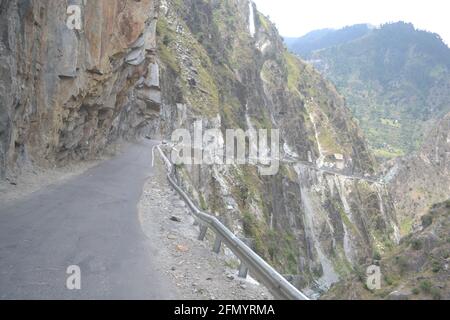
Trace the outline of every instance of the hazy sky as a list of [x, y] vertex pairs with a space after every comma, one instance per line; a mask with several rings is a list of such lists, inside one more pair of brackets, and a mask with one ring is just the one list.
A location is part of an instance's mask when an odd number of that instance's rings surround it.
[[450, 1], [446, 0], [254, 0], [260, 12], [270, 16], [271, 20], [277, 25], [281, 35], [290, 37], [301, 36], [312, 30], [326, 28], [338, 28], [359, 23], [369, 23], [375, 25], [387, 22], [395, 22], [400, 21], [411, 22], [418, 28], [440, 34], [446, 43], [450, 45]]

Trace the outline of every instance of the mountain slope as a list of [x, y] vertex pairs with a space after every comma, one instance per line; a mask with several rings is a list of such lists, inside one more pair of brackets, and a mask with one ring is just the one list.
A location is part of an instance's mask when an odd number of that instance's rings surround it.
[[[318, 41], [313, 51], [309, 50], [304, 58], [312, 61], [317, 68], [337, 85], [339, 91], [343, 94], [365, 133], [373, 150], [382, 158], [388, 158], [406, 154], [418, 149], [435, 121], [450, 111], [450, 50], [442, 41], [438, 35], [414, 29], [413, 25], [400, 22], [384, 25], [350, 41], [341, 41], [337, 31], [330, 35], [337, 43], [333, 46], [323, 45]], [[290, 48], [301, 55], [302, 51], [296, 45]], [[312, 47], [304, 44], [305, 49]]]
[[104, 0], [83, 2], [80, 8], [84, 16], [82, 32], [71, 30], [65, 25], [66, 9], [64, 2], [53, 0], [47, 5], [32, 1], [0, 1], [1, 28], [0, 49], [0, 175], [8, 177], [17, 175], [24, 166], [55, 166], [94, 157], [119, 138], [132, 138], [136, 136], [169, 137], [175, 129], [184, 128], [193, 133], [195, 122], [202, 120], [204, 129], [217, 129], [223, 132], [227, 129], [280, 129], [281, 154], [274, 154], [271, 160], [282, 159], [278, 174], [262, 176], [257, 165], [188, 165], [176, 167], [178, 180], [203, 209], [215, 214], [236, 234], [251, 240], [256, 251], [300, 287], [316, 297], [373, 255], [389, 251], [399, 240], [399, 230], [391, 198], [384, 184], [374, 176], [377, 166], [362, 133], [335, 87], [311, 66], [303, 62], [287, 51], [274, 25], [248, 0], [164, 0], [158, 1]]
[[450, 272], [449, 268], [450, 258], [450, 230], [448, 222], [450, 218], [450, 199], [446, 202], [434, 205], [427, 215], [423, 217], [419, 230], [404, 238], [399, 246], [376, 263], [380, 266], [382, 275], [380, 290], [369, 291], [364, 284], [366, 278], [359, 276], [350, 278], [333, 287], [323, 298], [328, 299], [366, 299], [417, 300], [422, 299], [446, 300], [450, 299]]
[[415, 225], [420, 225], [420, 219], [425, 214], [432, 205], [450, 198], [450, 112], [443, 119], [439, 120], [437, 124], [429, 133], [422, 148], [410, 156], [395, 161], [386, 175], [386, 181], [389, 185], [390, 193], [395, 201], [396, 212], [401, 225], [402, 233], [405, 235], [412, 231]]
[[383, 277], [381, 290], [371, 291], [367, 290], [364, 285], [366, 279], [363, 275], [364, 265], [356, 275], [343, 280], [324, 296], [326, 298], [349, 299], [397, 298], [420, 299], [449, 299], [450, 272], [449, 267], [450, 240], [449, 236], [450, 206], [450, 189], [450, 112], [431, 130], [421, 150], [407, 157], [394, 161], [390, 168], [385, 174], [385, 181], [389, 187], [389, 192], [393, 200], [396, 213], [401, 228], [402, 238], [400, 245], [378, 257]]
[[286, 51], [281, 38], [272, 23], [257, 11], [253, 3], [245, 0], [213, 1], [188, 0], [183, 2], [167, 0], [162, 2], [158, 26], [158, 54], [161, 67], [161, 86], [163, 99], [161, 130], [168, 135], [176, 128], [188, 128], [192, 133], [194, 121], [203, 120], [204, 129], [270, 129], [281, 129], [282, 157], [291, 161], [282, 164], [278, 174], [266, 177], [259, 175], [257, 166], [189, 165], [177, 167], [178, 178], [203, 209], [215, 213], [238, 235], [252, 239], [256, 251], [283, 273], [289, 275], [298, 287], [322, 291], [376, 252], [383, 252], [398, 241], [398, 229], [390, 198], [383, 185], [372, 178], [376, 165], [362, 134], [335, 88], [314, 69]]

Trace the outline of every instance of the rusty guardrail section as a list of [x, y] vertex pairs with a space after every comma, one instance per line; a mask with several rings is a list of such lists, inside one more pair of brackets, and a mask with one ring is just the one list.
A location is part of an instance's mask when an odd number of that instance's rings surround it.
[[200, 225], [200, 240], [204, 240], [208, 227], [216, 234], [216, 240], [213, 247], [214, 252], [219, 253], [222, 242], [240, 259], [241, 263], [240, 273], [244, 278], [247, 274], [247, 270], [251, 271], [253, 276], [259, 281], [266, 286], [277, 299], [294, 300], [308, 300], [310, 299], [296, 288], [257, 254], [245, 243], [234, 234], [215, 217], [207, 213], [201, 211], [190, 198], [187, 194], [178, 184], [174, 176], [174, 167], [162, 150], [159, 144], [157, 148], [165, 163], [168, 171], [167, 177], [170, 184], [177, 192], [187, 204], [192, 211], [197, 221]]

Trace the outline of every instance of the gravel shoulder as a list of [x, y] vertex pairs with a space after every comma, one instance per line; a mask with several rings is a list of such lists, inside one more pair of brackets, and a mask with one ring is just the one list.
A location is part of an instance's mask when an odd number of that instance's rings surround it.
[[178, 289], [183, 299], [202, 300], [267, 300], [273, 298], [266, 288], [258, 283], [250, 277], [246, 280], [238, 278], [236, 267], [240, 264], [228, 249], [218, 255], [212, 252], [213, 234], [208, 234], [207, 239], [203, 241], [198, 241], [199, 227], [194, 225], [194, 219], [189, 210], [174, 191], [172, 191], [166, 178], [165, 168], [158, 154], [156, 153], [154, 176], [149, 179], [145, 185], [143, 195], [139, 204], [140, 219], [144, 233], [153, 241], [159, 242], [161, 250], [158, 254], [159, 264]]

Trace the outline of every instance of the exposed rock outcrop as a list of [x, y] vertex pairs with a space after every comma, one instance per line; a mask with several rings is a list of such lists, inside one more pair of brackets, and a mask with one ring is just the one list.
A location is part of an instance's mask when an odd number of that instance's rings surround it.
[[185, 128], [193, 132], [195, 122], [202, 119], [204, 129], [218, 129], [222, 132], [227, 129], [281, 129], [283, 163], [278, 174], [264, 177], [259, 174], [257, 166], [218, 165], [186, 166], [177, 168], [180, 180], [202, 208], [217, 214], [233, 231], [242, 236], [252, 238], [255, 250], [302, 288], [310, 287], [315, 291], [327, 290], [331, 284], [376, 253], [385, 251], [398, 241], [398, 229], [390, 198], [383, 184], [372, 177], [375, 170], [375, 163], [361, 133], [334, 87], [312, 68], [287, 52], [277, 31], [268, 19], [257, 11], [253, 3], [246, 0], [218, 1], [177, 1], [162, 1], [158, 27], [158, 56], [161, 62], [161, 79], [163, 110], [161, 121], [163, 131], [167, 134], [178, 128]]
[[389, 184], [390, 192], [395, 201], [396, 211], [402, 226], [402, 232], [405, 236], [414, 229], [414, 226], [420, 226], [420, 220], [423, 215], [427, 213], [430, 207], [434, 204], [444, 201], [450, 197], [450, 114], [440, 120], [430, 132], [423, 146], [420, 151], [408, 157], [396, 161], [387, 174], [386, 179]]
[[158, 70], [155, 59], [157, 4], [156, 0], [106, 0], [90, 1], [72, 0], [68, 4], [79, 6], [81, 15], [81, 30], [68, 28], [67, 1], [1, 0], [0, 8], [0, 176], [16, 175], [24, 165], [48, 166], [91, 157], [102, 151], [109, 143], [120, 137], [130, 137], [148, 132], [154, 124], [154, 119], [159, 115], [160, 101]]
[[368, 290], [365, 277], [361, 275], [349, 278], [335, 286], [322, 298], [331, 299], [378, 299], [401, 300], [421, 300], [425, 299], [446, 300], [450, 299], [450, 272], [449, 268], [450, 258], [450, 231], [448, 222], [450, 221], [450, 199], [448, 201], [434, 205], [421, 220], [420, 226], [413, 233], [402, 239], [401, 244], [383, 257], [376, 263], [380, 266], [381, 276], [381, 288], [377, 290]]

